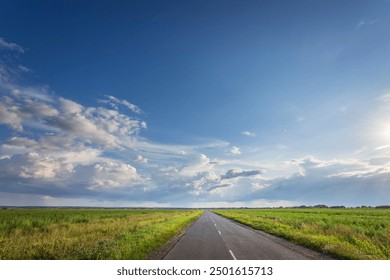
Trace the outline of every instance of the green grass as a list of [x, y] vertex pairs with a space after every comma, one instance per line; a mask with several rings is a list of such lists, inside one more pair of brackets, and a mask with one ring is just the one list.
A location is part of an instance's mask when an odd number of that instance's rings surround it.
[[344, 259], [390, 259], [390, 209], [238, 209], [231, 209], [227, 210], [215, 210], [214, 212], [239, 222], [284, 238], [298, 244], [332, 255], [337, 258]]
[[104, 209], [1, 209], [0, 214], [0, 259], [129, 259], [145, 259], [154, 250], [165, 244], [168, 239], [174, 236], [190, 223], [195, 220], [201, 215], [202, 211], [188, 210], [144, 210]]

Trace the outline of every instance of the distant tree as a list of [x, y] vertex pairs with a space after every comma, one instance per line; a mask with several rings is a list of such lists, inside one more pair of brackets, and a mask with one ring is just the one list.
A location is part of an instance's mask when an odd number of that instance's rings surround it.
[[328, 208], [328, 206], [320, 204], [319, 205], [315, 205], [314, 208]]

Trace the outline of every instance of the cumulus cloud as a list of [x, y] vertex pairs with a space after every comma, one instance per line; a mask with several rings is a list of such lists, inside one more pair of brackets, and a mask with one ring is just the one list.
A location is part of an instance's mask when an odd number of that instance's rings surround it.
[[189, 177], [196, 176], [197, 174], [211, 170], [214, 164], [215, 163], [211, 163], [210, 159], [204, 154], [200, 154], [197, 158], [188, 164], [182, 167], [180, 171], [178, 173], [179, 176], [184, 176]]
[[72, 169], [72, 165], [65, 162], [49, 156], [43, 156], [37, 153], [33, 152], [21, 154], [16, 154], [6, 158], [0, 159], [0, 177], [5, 178], [22, 178], [26, 179], [30, 178], [35, 179], [59, 179], [65, 174], [69, 174]]
[[10, 92], [0, 98], [0, 124], [4, 124], [18, 132], [23, 132], [26, 127], [30, 128], [38, 128], [42, 130], [53, 132], [55, 136], [72, 141], [83, 141], [87, 144], [97, 144], [104, 147], [117, 147], [130, 144], [130, 138], [137, 136], [140, 130], [146, 126], [145, 122], [137, 120], [113, 110], [97, 107], [85, 107], [73, 101], [62, 98], [47, 97], [45, 92], [37, 88], [33, 90], [14, 86]]
[[[18, 85], [11, 76], [11, 66], [1, 64], [6, 71], [1, 72], [0, 87], [2, 94], [0, 98], [0, 125], [7, 125], [16, 135], [3, 140], [0, 144], [0, 176], [3, 182], [7, 182], [7, 186], [2, 185], [1, 190], [15, 191], [23, 185], [27, 191], [32, 191], [38, 187], [43, 191], [44, 186], [52, 186], [46, 191], [52, 191], [57, 186], [59, 192], [63, 191], [65, 186], [79, 185], [80, 191], [84, 189], [91, 191], [98, 190], [107, 190], [111, 188], [126, 188], [147, 180], [147, 176], [140, 176], [136, 169], [127, 162], [113, 155], [125, 151], [129, 154], [135, 153], [133, 143], [137, 142], [140, 130], [146, 128], [146, 123], [118, 111], [102, 107], [87, 107], [72, 100], [57, 96], [49, 91], [47, 86], [26, 87]], [[109, 100], [125, 106], [135, 112], [140, 112], [139, 108], [129, 102], [110, 96]], [[3, 48], [18, 50], [18, 46], [2, 40], [0, 43]], [[148, 159], [135, 156], [135, 162], [146, 163]]]
[[112, 189], [112, 187], [130, 187], [138, 183], [142, 182], [142, 178], [137, 174], [136, 169], [132, 166], [128, 164], [121, 162], [111, 161], [102, 162], [96, 163], [92, 165], [83, 166], [79, 166], [75, 171], [75, 179], [80, 180], [84, 183], [87, 183], [87, 188], [92, 190], [99, 189]]

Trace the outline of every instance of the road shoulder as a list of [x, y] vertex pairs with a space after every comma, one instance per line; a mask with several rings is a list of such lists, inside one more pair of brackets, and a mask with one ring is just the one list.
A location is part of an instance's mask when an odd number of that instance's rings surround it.
[[189, 224], [182, 228], [176, 235], [171, 238], [163, 245], [154, 250], [147, 256], [146, 260], [162, 260], [170, 251], [181, 239], [188, 231], [193, 225], [203, 214]]

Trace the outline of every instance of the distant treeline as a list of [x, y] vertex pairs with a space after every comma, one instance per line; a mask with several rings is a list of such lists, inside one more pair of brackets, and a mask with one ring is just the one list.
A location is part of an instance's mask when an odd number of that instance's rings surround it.
[[[348, 208], [344, 206], [330, 206], [319, 204], [321, 205], [308, 206], [304, 205], [293, 207], [290, 208]], [[350, 208], [358, 208], [356, 209], [363, 208], [369, 208], [374, 209], [372, 208], [381, 209], [389, 209], [390, 207], [390, 205], [383, 205], [372, 207], [373, 206], [368, 206], [362, 205], [364, 206], [352, 207], [347, 207]]]
[[338, 206], [329, 206], [321, 204], [318, 205], [310, 206], [305, 205], [297, 206], [282, 207], [284, 206], [274, 207], [257, 207], [259, 208], [253, 207], [222, 207], [218, 209], [321, 209], [325, 208], [336, 209], [390, 209], [390, 205], [370, 206], [365, 206], [365, 205], [354, 207], [347, 207], [342, 205]]

